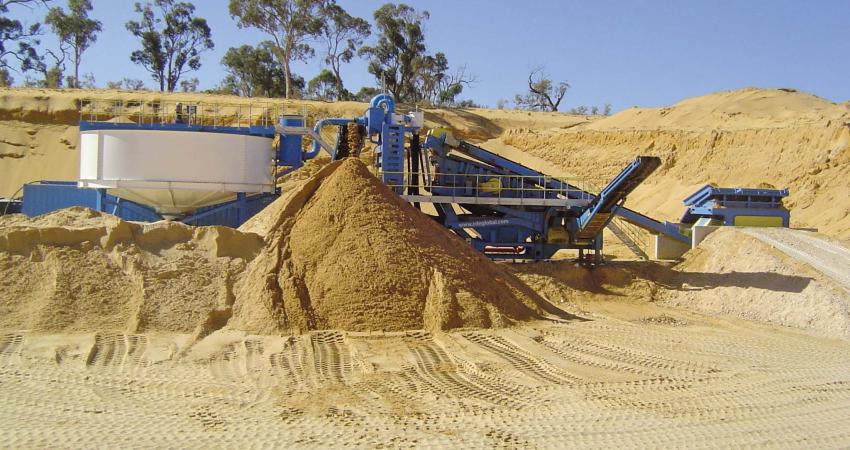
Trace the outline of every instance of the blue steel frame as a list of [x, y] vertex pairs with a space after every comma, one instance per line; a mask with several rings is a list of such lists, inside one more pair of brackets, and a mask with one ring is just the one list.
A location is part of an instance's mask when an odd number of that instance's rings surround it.
[[[61, 181], [42, 181], [24, 185], [24, 200], [21, 212], [31, 217], [74, 206], [86, 207], [98, 211], [108, 213], [129, 221], [152, 222], [165, 219], [153, 208], [108, 194], [106, 189], [78, 188], [75, 182]], [[181, 218], [181, 222], [197, 226], [222, 225], [236, 228], [277, 198], [274, 194], [263, 194], [247, 195], [243, 193], [237, 193], [237, 199], [232, 201], [200, 208], [191, 215]]]
[[701, 218], [705, 217], [719, 220], [725, 225], [734, 225], [736, 216], [778, 217], [782, 218], [782, 227], [790, 227], [790, 212], [783, 206], [782, 199], [789, 195], [789, 189], [733, 188], [725, 188], [708, 185], [704, 186], [686, 198], [683, 202], [687, 209], [682, 218], [682, 223], [694, 223]]

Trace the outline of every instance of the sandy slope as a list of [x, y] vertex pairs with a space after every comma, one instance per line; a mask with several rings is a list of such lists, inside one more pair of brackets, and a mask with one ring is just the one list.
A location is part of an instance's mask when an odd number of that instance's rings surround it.
[[184, 336], [104, 334], [45, 336], [22, 332], [0, 335], [0, 440], [9, 447], [158, 447], [201, 448], [218, 447], [333, 448], [420, 447], [455, 448], [579, 447], [583, 448], [726, 447], [841, 448], [850, 442], [850, 343], [819, 339], [737, 321], [722, 321], [657, 308], [613, 306], [618, 314], [588, 314], [589, 320], [535, 325], [499, 331], [468, 330], [436, 335], [417, 331], [384, 335], [322, 331], [300, 336], [249, 336], [233, 333], [216, 333], [189, 349]]
[[669, 303], [710, 313], [768, 322], [804, 329], [813, 334], [848, 339], [850, 335], [850, 293], [847, 289], [847, 278], [850, 273], [847, 262], [848, 249], [814, 233], [784, 229], [742, 229], [724, 228], [713, 233], [697, 248], [687, 253], [683, 261], [671, 270], [657, 270], [654, 277], [662, 288], [662, 298]]
[[805, 93], [784, 90], [751, 88], [717, 93], [685, 100], [670, 107], [629, 109], [611, 117], [566, 129], [536, 130], [509, 130], [501, 138], [503, 143], [522, 149], [568, 173], [594, 178], [600, 183], [606, 182], [636, 155], [655, 155], [662, 158], [663, 166], [630, 196], [627, 206], [662, 219], [677, 220], [683, 212], [682, 199], [704, 184], [711, 182], [730, 187], [790, 187], [791, 195], [786, 203], [792, 210], [792, 226], [817, 228], [824, 234], [846, 239], [850, 234], [850, 104], [835, 104]]
[[[11, 448], [174, 447], [442, 447], [446, 448], [587, 447], [759, 447], [846, 448], [850, 443], [850, 313], [847, 245], [819, 235], [785, 230], [720, 230], [676, 265], [627, 261], [588, 271], [565, 261], [503, 266], [538, 295], [575, 316], [568, 320], [537, 321], [495, 330], [463, 328], [448, 332], [406, 331], [384, 334], [324, 329], [290, 337], [285, 330], [257, 336], [218, 325], [192, 331], [198, 319], [227, 320], [216, 315], [235, 301], [231, 283], [242, 276], [261, 245], [259, 235], [171, 224], [135, 225], [92, 212], [70, 210], [35, 219], [0, 217], [0, 261], [3, 310], [0, 339], [0, 443]], [[656, 216], [675, 218], [681, 211], [680, 199], [700, 182], [790, 184], [795, 223], [819, 226], [835, 237], [847, 234], [848, 133], [846, 107], [790, 91], [742, 90], [686, 100], [670, 108], [631, 110], [597, 122], [568, 116], [475, 110], [428, 111], [432, 125], [448, 119], [483, 140], [503, 132], [503, 143], [525, 146], [533, 156], [514, 154], [528, 165], [557, 163], [560, 171], [602, 178], [612, 175], [637, 152], [663, 155], [666, 166], [630, 199], [630, 205]], [[2, 179], [74, 173], [64, 159], [75, 152], [75, 91], [2, 91], [0, 131], [8, 131], [0, 144]], [[316, 199], [315, 218], [327, 228], [344, 216], [311, 191]], [[312, 105], [322, 115], [355, 115], [364, 107], [357, 104]], [[343, 262], [347, 282], [374, 259], [393, 270], [390, 257]], [[310, 259], [305, 266], [332, 266], [327, 274], [332, 285], [340, 257]], [[259, 217], [244, 228], [269, 237], [273, 228]], [[103, 321], [104, 309], [123, 297], [134, 301]], [[276, 276], [273, 271], [245, 285], [262, 287]], [[152, 313], [146, 322], [137, 320], [144, 309]], [[286, 182], [304, 185], [300, 176]]]

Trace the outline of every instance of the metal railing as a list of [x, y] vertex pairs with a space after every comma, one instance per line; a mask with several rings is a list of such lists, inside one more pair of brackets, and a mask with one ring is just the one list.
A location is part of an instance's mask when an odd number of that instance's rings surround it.
[[137, 100], [86, 98], [79, 101], [79, 121], [136, 124], [140, 126], [149, 125], [183, 124], [211, 127], [228, 127], [245, 128], [253, 126], [273, 126], [279, 122], [279, 118], [285, 113], [284, 109], [290, 114], [302, 115], [306, 118], [308, 113], [307, 104], [295, 107], [272, 102], [231, 103], [201, 102], [156, 99], [152, 100]]
[[407, 192], [408, 188], [415, 187], [428, 192], [430, 196], [507, 198], [516, 199], [555, 199], [592, 200], [595, 196], [592, 184], [583, 179], [546, 176], [499, 175], [491, 174], [463, 174], [424, 172], [402, 172], [376, 171], [377, 176], [388, 174], [402, 175], [403, 183], [387, 183], [390, 188], [402, 188], [403, 192]]
[[620, 218], [615, 216], [609, 225], [611, 230], [616, 236], [622, 240], [624, 244], [632, 250], [635, 255], [645, 259], [649, 259], [648, 233], [636, 226]]

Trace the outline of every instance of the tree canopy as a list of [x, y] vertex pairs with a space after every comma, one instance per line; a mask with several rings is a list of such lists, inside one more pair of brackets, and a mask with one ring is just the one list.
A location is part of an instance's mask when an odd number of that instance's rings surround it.
[[376, 29], [378, 33], [375, 45], [360, 48], [360, 54], [370, 57], [368, 69], [375, 77], [377, 82], [393, 95], [399, 102], [424, 102], [432, 104], [452, 104], [465, 87], [475, 82], [475, 77], [468, 74], [465, 67], [449, 75], [449, 64], [446, 55], [440, 51], [434, 55], [428, 55], [422, 23], [429, 18], [429, 13], [425, 11], [418, 12], [413, 8], [405, 4], [387, 3], [374, 12], [374, 16]]
[[214, 48], [210, 28], [205, 19], [195, 16], [195, 8], [192, 3], [169, 0], [154, 0], [153, 4], [149, 2], [144, 5], [136, 2], [135, 11], [141, 15], [141, 20], [128, 22], [125, 27], [141, 41], [142, 48], [131, 53], [131, 61], [144, 67], [159, 84], [161, 91], [174, 92], [183, 74], [198, 70], [201, 66], [201, 53]]
[[238, 27], [251, 27], [259, 29], [269, 35], [274, 43], [274, 55], [283, 67], [285, 83], [285, 98], [291, 98], [294, 93], [291, 65], [293, 61], [307, 61], [316, 53], [310, 44], [312, 40], [320, 34], [323, 26], [321, 7], [328, 0], [229, 0], [229, 12], [237, 21]]
[[[371, 25], [364, 19], [352, 16], [337, 4], [330, 2], [323, 6], [321, 11], [324, 21], [322, 35], [326, 48], [324, 62], [330, 67], [334, 80], [335, 98], [342, 99], [350, 97], [350, 93], [345, 90], [341, 74], [341, 64], [349, 62], [357, 55], [357, 51], [364, 41], [371, 33]], [[317, 78], [329, 79], [327, 75], [320, 74]]]
[[0, 82], [10, 86], [13, 80], [10, 71], [25, 72], [35, 69], [40, 60], [36, 47], [41, 43], [38, 38], [41, 34], [41, 27], [38, 22], [27, 26], [20, 21], [7, 16], [11, 6], [31, 6], [37, 4], [46, 4], [46, 0], [0, 0]]
[[45, 23], [49, 25], [59, 41], [63, 52], [70, 48], [72, 61], [74, 68], [73, 78], [69, 81], [69, 87], [80, 87], [79, 69], [83, 53], [97, 40], [97, 34], [103, 29], [100, 21], [89, 18], [88, 14], [92, 9], [91, 0], [68, 0], [68, 13], [59, 7], [51, 7], [45, 18]]
[[[233, 93], [242, 96], [255, 96], [276, 97], [285, 96], [285, 77], [283, 69], [278, 63], [274, 55], [275, 44], [270, 41], [264, 41], [257, 46], [245, 45], [228, 49], [221, 62], [228, 74], [223, 84]], [[303, 89], [303, 79], [301, 79], [301, 86]], [[294, 75], [295, 79], [301, 78]]]
[[532, 69], [528, 77], [528, 92], [515, 95], [515, 102], [517, 107], [537, 111], [558, 111], [559, 106], [570, 86], [565, 80], [555, 84], [545, 73], [542, 67]]

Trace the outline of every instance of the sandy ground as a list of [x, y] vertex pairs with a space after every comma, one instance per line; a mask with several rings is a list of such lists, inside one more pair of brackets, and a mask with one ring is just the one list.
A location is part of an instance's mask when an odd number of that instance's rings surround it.
[[759, 229], [749, 228], [742, 231], [778, 249], [788, 255], [810, 266], [828, 276], [850, 295], [850, 250], [841, 243], [801, 230], [789, 230], [765, 228]]
[[495, 331], [463, 330], [440, 335], [417, 331], [384, 335], [324, 330], [300, 336], [252, 336], [217, 332], [193, 347], [186, 349], [186, 336], [102, 334], [47, 336], [23, 332], [3, 334], [0, 340], [0, 439], [9, 448], [116, 447], [200, 448], [217, 447], [262, 448], [392, 447], [487, 448], [579, 447], [606, 448], [688, 447], [695, 448], [741, 447], [844, 448], [850, 443], [850, 344], [735, 320], [721, 320], [649, 305], [598, 303], [580, 319], [558, 323], [538, 322], [518, 328]]
[[[676, 264], [634, 261], [614, 238], [605, 243], [613, 263], [590, 272], [567, 261], [503, 266], [542, 298], [569, 313], [561, 319], [538, 320], [500, 329], [414, 330], [391, 333], [326, 330], [291, 336], [280, 330], [257, 336], [218, 323], [235, 299], [230, 285], [254, 256], [245, 239], [226, 239], [219, 230], [194, 231], [177, 226], [103, 226], [74, 219], [33, 228], [13, 217], [0, 220], [10, 227], [0, 240], [1, 287], [7, 299], [0, 344], [0, 448], [231, 447], [245, 448], [410, 447], [464, 448], [603, 447], [753, 447], [848, 448], [850, 437], [850, 248], [842, 239], [850, 238], [850, 104], [834, 104], [794, 90], [747, 89], [706, 95], [663, 108], [633, 108], [609, 118], [470, 109], [426, 110], [428, 126], [450, 126], [457, 134], [548, 172], [605, 182], [638, 153], [662, 156], [663, 167], [631, 196], [627, 205], [658, 218], [675, 219], [682, 213], [681, 199], [702, 184], [791, 187], [792, 224], [818, 228], [828, 236], [791, 230], [720, 230]], [[0, 89], [0, 194], [9, 195], [23, 182], [35, 179], [72, 179], [76, 177], [77, 102], [86, 97], [156, 100], [160, 94]], [[111, 302], [135, 293], [133, 306], [157, 312], [144, 328], [116, 312], [116, 321], [95, 321]], [[276, 102], [289, 110], [306, 107], [315, 117], [359, 115], [366, 105]], [[127, 269], [129, 282], [107, 288], [79, 269], [104, 266]], [[61, 320], [56, 327], [40, 327], [27, 296], [47, 296]], [[210, 318], [201, 328], [171, 322], [188, 318], [187, 308]], [[240, 102], [244, 99], [173, 95], [170, 100]], [[364, 262], [351, 261], [349, 279]], [[171, 235], [167, 245], [154, 238], [157, 233]], [[24, 234], [38, 245], [22, 246]], [[304, 172], [315, 173], [322, 164], [312, 164]], [[390, 255], [379, 263], [395, 268]], [[287, 182], [304, 182], [300, 174]]]

